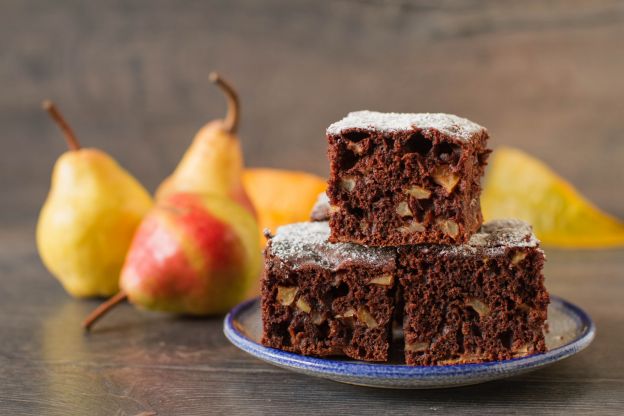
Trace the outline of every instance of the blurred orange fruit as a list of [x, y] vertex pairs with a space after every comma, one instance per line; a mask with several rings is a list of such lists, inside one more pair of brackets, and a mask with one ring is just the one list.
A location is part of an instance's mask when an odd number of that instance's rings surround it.
[[485, 221], [497, 218], [520, 218], [532, 224], [535, 233], [544, 245], [572, 248], [598, 248], [624, 245], [624, 223], [600, 210], [585, 198], [569, 183], [555, 173], [542, 162], [519, 150], [511, 148], [502, 148], [495, 151], [491, 160], [481, 201]]
[[[266, 227], [275, 233], [277, 226], [309, 220], [311, 210], [319, 194], [326, 190], [326, 181], [321, 177], [303, 172], [264, 168], [245, 169], [243, 177], [243, 184], [251, 200], [257, 211], [259, 230], [261, 234]], [[261, 235], [261, 241], [265, 241], [265, 237]]]

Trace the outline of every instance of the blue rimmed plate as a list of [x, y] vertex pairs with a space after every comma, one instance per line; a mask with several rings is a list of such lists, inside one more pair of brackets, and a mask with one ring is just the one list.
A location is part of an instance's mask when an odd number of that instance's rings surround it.
[[259, 298], [253, 299], [242, 303], [233, 309], [226, 317], [224, 323], [224, 334], [237, 347], [255, 357], [274, 365], [300, 373], [346, 383], [381, 388], [404, 388], [413, 389], [453, 387], [480, 383], [516, 375], [540, 368], [571, 356], [587, 347], [592, 341], [595, 335], [595, 325], [589, 316], [578, 307], [562, 299], [552, 296], [548, 312], [549, 332], [546, 336], [548, 351], [545, 353], [496, 362], [442, 366], [409, 366], [398, 364], [369, 363], [346, 359], [334, 359], [310, 357], [266, 347], [260, 344], [262, 329]]

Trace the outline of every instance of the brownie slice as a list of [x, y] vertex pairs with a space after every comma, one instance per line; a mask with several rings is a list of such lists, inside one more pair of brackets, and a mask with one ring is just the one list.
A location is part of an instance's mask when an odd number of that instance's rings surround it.
[[529, 225], [519, 220], [497, 220], [485, 224], [465, 245], [443, 246], [434, 245], [402, 247], [398, 250], [400, 289], [405, 302], [403, 322], [406, 363], [412, 365], [439, 365], [500, 360], [546, 351], [543, 331], [545, 326], [549, 296], [544, 286], [543, 267], [544, 255]]
[[332, 207], [330, 214], [331, 242], [350, 242], [374, 246], [397, 246], [423, 243], [452, 244], [467, 242], [472, 234], [478, 230], [482, 222], [479, 198], [481, 190], [480, 182], [490, 150], [485, 146], [489, 135], [485, 128], [466, 119], [448, 114], [407, 114], [360, 111], [351, 113], [345, 118], [329, 126], [326, 133], [329, 146], [330, 174], [327, 193]]
[[278, 228], [276, 235], [270, 239], [265, 250], [265, 267], [262, 282], [262, 297], [263, 345], [306, 355], [326, 356], [333, 355], [345, 355], [354, 359], [372, 361], [387, 361], [390, 342], [396, 280], [396, 250], [389, 248], [369, 248], [347, 243], [332, 244], [328, 242], [329, 228], [326, 222], [292, 224]]

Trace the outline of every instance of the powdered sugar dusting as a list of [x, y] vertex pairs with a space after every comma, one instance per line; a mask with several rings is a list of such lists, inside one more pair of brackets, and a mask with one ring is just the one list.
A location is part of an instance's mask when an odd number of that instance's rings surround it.
[[469, 244], [476, 246], [512, 246], [533, 247], [539, 245], [539, 241], [532, 232], [532, 227], [527, 223], [518, 219], [499, 219], [485, 223], [478, 232], [470, 239]]
[[500, 252], [504, 252], [504, 249], [510, 247], [539, 247], [539, 241], [533, 233], [532, 228], [529, 224], [521, 220], [515, 219], [496, 219], [483, 224], [479, 231], [472, 236], [469, 241], [465, 244], [454, 246], [446, 246], [439, 251], [454, 254], [474, 254], [480, 249], [485, 250], [493, 254]]
[[320, 205], [328, 205], [329, 203], [329, 199], [326, 193], [325, 192], [321, 192], [317, 197], [315, 204], [315, 206]]
[[[271, 240], [269, 248], [272, 254], [282, 260], [290, 263], [292, 268], [297, 268], [304, 264], [315, 264], [327, 269], [335, 269], [346, 261], [361, 262], [370, 265], [381, 265], [393, 262], [396, 254], [396, 249], [391, 247], [379, 248], [347, 243], [331, 243], [327, 241], [330, 234], [330, 230], [327, 222], [306, 222], [290, 224], [278, 228], [276, 234]], [[428, 244], [413, 246], [421, 250], [439, 254], [460, 255], [473, 255], [479, 252], [484, 252], [489, 255], [503, 254], [506, 248], [539, 247], [539, 241], [533, 233], [530, 225], [523, 221], [515, 219], [500, 219], [485, 223], [477, 233], [472, 236], [468, 243], [457, 245], [438, 245]]]
[[329, 199], [326, 193], [322, 192], [318, 197], [313, 207], [309, 218], [313, 221], [326, 221], [329, 219], [330, 211], [330, 204]]
[[468, 142], [477, 137], [486, 130], [485, 128], [469, 120], [451, 114], [439, 113], [385, 113], [370, 111], [358, 111], [349, 113], [346, 117], [339, 121], [330, 125], [327, 129], [327, 134], [332, 135], [340, 134], [343, 131], [352, 129], [369, 130], [375, 130], [385, 132], [407, 131], [416, 129], [427, 130], [437, 130], [449, 136]]
[[346, 261], [366, 263], [368, 265], [383, 265], [394, 261], [396, 253], [395, 248], [379, 248], [369, 247], [348, 243], [331, 243], [327, 241], [330, 234], [330, 230], [327, 222], [306, 222], [286, 225], [278, 228], [275, 236], [271, 239], [269, 248], [274, 256], [291, 263], [291, 267], [296, 268], [304, 264], [312, 263], [327, 269], [335, 269]]

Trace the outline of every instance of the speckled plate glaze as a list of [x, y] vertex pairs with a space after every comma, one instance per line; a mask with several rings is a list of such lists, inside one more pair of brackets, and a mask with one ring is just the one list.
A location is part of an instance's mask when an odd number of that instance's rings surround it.
[[277, 366], [308, 375], [351, 384], [382, 388], [422, 389], [427, 388], [444, 388], [475, 384], [512, 376], [540, 368], [571, 356], [587, 347], [592, 341], [595, 335], [595, 325], [589, 316], [578, 307], [562, 299], [551, 296], [548, 322], [550, 330], [546, 337], [548, 352], [499, 362], [442, 366], [409, 366], [398, 364], [369, 363], [346, 359], [334, 359], [310, 357], [266, 347], [260, 344], [262, 330], [259, 298], [253, 299], [240, 304], [227, 315], [224, 322], [224, 334], [235, 346], [257, 358]]

